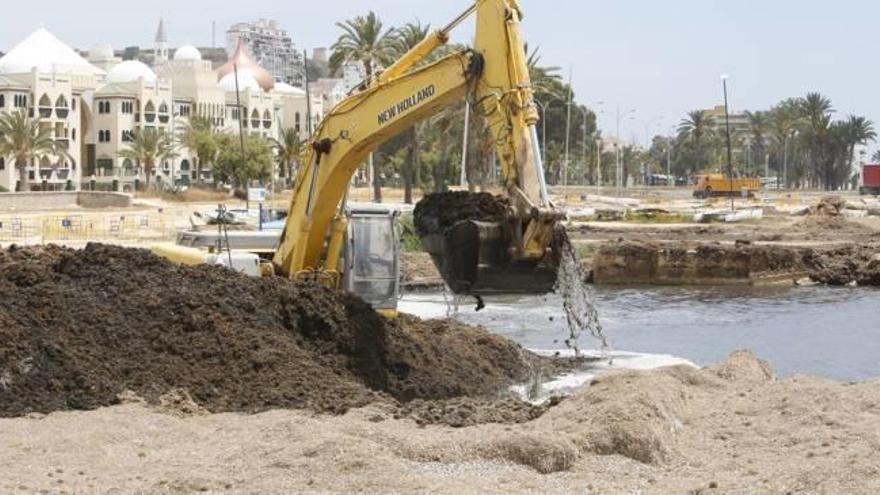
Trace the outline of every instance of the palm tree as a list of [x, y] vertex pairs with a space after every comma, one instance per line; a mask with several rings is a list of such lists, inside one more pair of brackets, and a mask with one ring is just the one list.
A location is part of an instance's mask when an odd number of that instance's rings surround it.
[[[368, 85], [379, 66], [388, 64], [394, 55], [393, 45], [395, 29], [384, 30], [383, 25], [374, 12], [370, 11], [366, 16], [359, 16], [351, 20], [335, 24], [344, 32], [331, 47], [330, 70], [336, 73], [347, 61], [358, 61], [363, 65], [366, 77], [366, 84]], [[374, 201], [381, 202], [382, 196], [380, 175], [374, 168], [373, 175]]]
[[851, 173], [855, 156], [855, 146], [865, 144], [877, 140], [877, 134], [873, 122], [863, 117], [849, 116], [847, 120], [843, 122], [847, 145], [846, 163], [847, 173]]
[[686, 118], [682, 119], [679, 125], [678, 130], [681, 138], [688, 140], [693, 144], [697, 152], [695, 170], [700, 170], [706, 166], [705, 159], [704, 146], [707, 140], [712, 137], [713, 131], [712, 123], [710, 118], [704, 110], [696, 110], [688, 113]]
[[[419, 124], [416, 124], [406, 131], [405, 141], [407, 149], [407, 154], [401, 166], [401, 174], [404, 179], [404, 200], [406, 204], [413, 204], [413, 191], [415, 179], [414, 175], [419, 166]], [[430, 31], [430, 26], [416, 22], [407, 24], [396, 31], [392, 44], [394, 60], [398, 59], [410, 51], [425, 39]]]
[[357, 61], [363, 64], [366, 75], [367, 81], [371, 80], [378, 66], [386, 64], [392, 59], [394, 53], [393, 48], [395, 29], [383, 30], [383, 24], [372, 10], [365, 16], [359, 16], [353, 19], [335, 24], [344, 32], [331, 47], [330, 69], [334, 73], [348, 61]]
[[767, 152], [767, 143], [770, 132], [770, 121], [768, 112], [762, 111], [752, 112], [747, 110], [745, 113], [749, 123], [749, 140], [751, 144], [749, 151], [751, 155], [754, 151], [761, 160], [765, 160], [767, 165], [769, 165], [769, 155]]
[[212, 130], [212, 123], [210, 118], [201, 116], [191, 116], [181, 130], [178, 137], [180, 144], [191, 152], [195, 161], [198, 182], [203, 182], [203, 176], [202, 174], [203, 164], [212, 162], [216, 155], [218, 150], [217, 142]]
[[[781, 164], [779, 171], [783, 174], [787, 173], [790, 159], [789, 146], [790, 141], [798, 127], [802, 122], [800, 113], [798, 100], [794, 99], [788, 99], [773, 107], [770, 111], [770, 128], [774, 144], [777, 151], [778, 163]], [[782, 182], [787, 188], [789, 178], [787, 176], [782, 178]]]
[[821, 178], [826, 188], [830, 188], [832, 180], [831, 174], [832, 170], [828, 164], [830, 159], [828, 155], [830, 144], [831, 115], [834, 111], [830, 99], [818, 93], [808, 93], [799, 103], [800, 110], [807, 124], [807, 136], [810, 159], [814, 176], [814, 185], [819, 185], [815, 183]]
[[165, 160], [176, 156], [173, 140], [169, 135], [152, 128], [136, 129], [132, 132], [132, 137], [128, 147], [117, 152], [118, 157], [129, 159], [136, 163], [138, 167], [143, 169], [146, 176], [146, 188], [150, 188], [150, 178], [157, 164]]
[[526, 44], [525, 49], [527, 56], [527, 65], [533, 90], [537, 93], [545, 93], [557, 97], [563, 97], [563, 95], [558, 93], [555, 88], [563, 81], [559, 73], [562, 68], [555, 66], [542, 66], [541, 61], [540, 48], [538, 47], [530, 51], [528, 44]]
[[292, 184], [298, 167], [300, 153], [302, 152], [302, 142], [295, 128], [290, 127], [288, 128], [280, 128], [278, 138], [270, 140], [271, 144], [275, 151], [280, 171], [279, 176], [287, 176]]
[[26, 167], [38, 158], [47, 155], [67, 155], [66, 151], [61, 148], [51, 137], [51, 129], [41, 127], [38, 120], [29, 118], [24, 110], [0, 115], [0, 157], [11, 157], [20, 176], [19, 191], [29, 192], [29, 175]]

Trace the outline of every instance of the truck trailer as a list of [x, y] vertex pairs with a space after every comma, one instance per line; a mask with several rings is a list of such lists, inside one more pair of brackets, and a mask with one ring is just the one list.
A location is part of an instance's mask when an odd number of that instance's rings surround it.
[[865, 195], [873, 195], [877, 196], [880, 195], [880, 164], [864, 164], [862, 171], [862, 179], [860, 189], [860, 194]]

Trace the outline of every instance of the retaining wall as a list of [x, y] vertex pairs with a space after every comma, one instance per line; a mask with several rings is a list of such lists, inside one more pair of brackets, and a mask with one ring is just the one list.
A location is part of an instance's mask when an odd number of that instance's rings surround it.
[[727, 246], [714, 244], [617, 242], [603, 245], [593, 259], [593, 276], [595, 283], [613, 285], [757, 285], [790, 282], [808, 275], [803, 262], [803, 252], [797, 248], [750, 246]]
[[123, 208], [132, 206], [132, 197], [128, 194], [109, 192], [73, 191], [69, 192], [37, 192], [15, 193], [0, 193], [0, 210], [51, 210], [78, 207], [90, 209], [109, 208]]

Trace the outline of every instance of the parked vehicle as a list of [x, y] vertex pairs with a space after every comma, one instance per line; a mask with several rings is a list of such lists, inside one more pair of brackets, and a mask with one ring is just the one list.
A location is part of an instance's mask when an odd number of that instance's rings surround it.
[[695, 180], [693, 196], [699, 198], [706, 198], [720, 196], [736, 196], [745, 195], [752, 198], [762, 187], [761, 179], [746, 177], [730, 179], [726, 174], [711, 173], [696, 175]]
[[860, 194], [865, 195], [873, 195], [877, 196], [880, 195], [880, 164], [864, 164], [862, 171], [862, 179], [860, 189]]

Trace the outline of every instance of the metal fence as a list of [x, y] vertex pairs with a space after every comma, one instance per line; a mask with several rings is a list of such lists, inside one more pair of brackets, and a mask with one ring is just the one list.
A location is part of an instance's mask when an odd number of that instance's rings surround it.
[[173, 240], [182, 227], [173, 217], [159, 213], [133, 214], [81, 214], [34, 216], [0, 216], [0, 242], [12, 242], [26, 244], [32, 243], [74, 241], [150, 241]]

